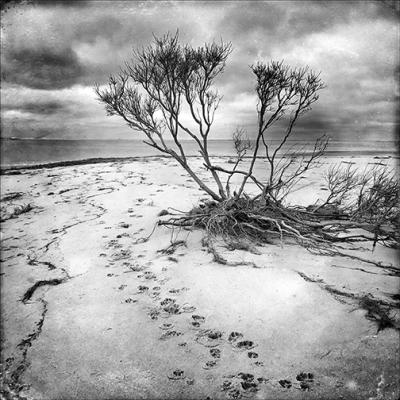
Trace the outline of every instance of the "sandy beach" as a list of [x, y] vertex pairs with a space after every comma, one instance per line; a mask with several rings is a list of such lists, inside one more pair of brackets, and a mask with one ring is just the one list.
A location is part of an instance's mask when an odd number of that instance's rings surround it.
[[[367, 260], [362, 262], [348, 257], [332, 257], [313, 254], [297, 245], [276, 243], [254, 248], [252, 252], [228, 249], [221, 241], [217, 250], [227, 260], [237, 262], [235, 267], [218, 263], [202, 244], [203, 232], [154, 227], [164, 209], [172, 213], [189, 210], [205, 196], [172, 159], [156, 158], [9, 171], [1, 176], [2, 195], [1, 254], [2, 359], [5, 387], [11, 394], [23, 385], [20, 396], [29, 399], [329, 399], [397, 399], [399, 395], [399, 271], [397, 251], [379, 245], [351, 252]], [[289, 200], [307, 205], [325, 192], [321, 178], [324, 167], [310, 173]], [[396, 325], [382, 330], [371, 312], [360, 305], [360, 299], [367, 295], [388, 307]], [[358, 157], [337, 160], [361, 165], [389, 160]], [[29, 204], [33, 208], [10, 219], [6, 218], [15, 208]], [[194, 159], [197, 170], [207, 176], [200, 159]], [[368, 260], [393, 266], [387, 270]], [[326, 166], [333, 161], [324, 158]]]

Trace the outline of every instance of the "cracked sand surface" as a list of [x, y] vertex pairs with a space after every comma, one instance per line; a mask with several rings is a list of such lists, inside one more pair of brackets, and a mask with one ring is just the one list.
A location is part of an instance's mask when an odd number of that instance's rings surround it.
[[[396, 252], [378, 247], [375, 252], [358, 251], [359, 256], [393, 265], [395, 269], [388, 271], [374, 265], [346, 258], [317, 256], [295, 246], [265, 246], [256, 254], [218, 248], [222, 255], [229, 260], [246, 264], [234, 267], [217, 264], [201, 245], [201, 232], [174, 231], [173, 240], [186, 240], [186, 246], [175, 246], [170, 254], [160, 252], [171, 244], [171, 230], [159, 227], [146, 243], [139, 240], [151, 232], [161, 210], [170, 207], [188, 211], [203, 195], [170, 159], [150, 159], [145, 161], [121, 162], [28, 170], [17, 176], [2, 175], [2, 196], [10, 192], [24, 193], [14, 204], [31, 202], [33, 210], [2, 223], [2, 359], [7, 385], [29, 399], [108, 399], [113, 398], [206, 399], [252, 397], [260, 399], [340, 398], [357, 399], [397, 399], [399, 394], [398, 378], [399, 358], [398, 330], [391, 328], [377, 332], [377, 323], [366, 318], [366, 313], [350, 294], [361, 296], [367, 295], [391, 305], [391, 312], [398, 323], [398, 300], [399, 278]], [[317, 186], [319, 177], [311, 176], [310, 181]], [[336, 289], [329, 293], [325, 285]]]

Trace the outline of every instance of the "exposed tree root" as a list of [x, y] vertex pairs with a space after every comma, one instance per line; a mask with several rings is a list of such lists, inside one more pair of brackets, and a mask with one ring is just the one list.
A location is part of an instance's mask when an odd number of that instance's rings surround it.
[[[313, 253], [329, 255], [339, 255], [361, 260], [389, 270], [394, 273], [399, 273], [399, 269], [392, 266], [388, 266], [341, 252], [341, 244], [351, 244], [361, 242], [380, 243], [386, 246], [398, 245], [393, 226], [387, 227], [377, 226], [361, 220], [352, 220], [350, 215], [343, 213], [332, 213], [331, 208], [326, 212], [320, 208], [314, 213], [299, 207], [285, 207], [277, 202], [261, 199], [256, 200], [245, 197], [238, 199], [231, 199], [218, 203], [213, 201], [204, 203], [193, 209], [187, 214], [171, 216], [167, 219], [158, 221], [158, 224], [172, 227], [203, 228], [210, 237], [222, 237], [228, 244], [235, 240], [246, 240], [254, 244], [276, 243], [276, 241], [293, 240]], [[355, 230], [363, 229], [362, 233], [355, 232]]]
[[182, 240], [177, 240], [179, 241], [174, 241], [167, 247], [163, 249], [156, 251], [158, 252], [166, 255], [170, 255], [174, 254], [177, 249], [178, 248], [182, 246], [186, 247], [187, 246], [186, 241]]
[[360, 271], [366, 273], [376, 275], [377, 275], [396, 276], [397, 274], [389, 272], [385, 272], [381, 273], [369, 271], [362, 268], [353, 267], [349, 267], [341, 266], [334, 264], [333, 264], [329, 267], [338, 268], [352, 270]]
[[379, 262], [367, 259], [362, 257], [356, 256], [341, 252], [337, 251], [333, 251], [331, 255], [337, 255], [366, 263], [374, 265], [374, 266], [391, 272], [390, 273], [386, 275], [396, 276], [400, 276], [400, 268], [392, 265], [384, 264], [381, 262]]
[[203, 246], [207, 248], [208, 252], [212, 254], [213, 256], [213, 261], [219, 264], [224, 265], [236, 267], [237, 266], [246, 266], [244, 265], [250, 266], [254, 268], [259, 268], [256, 263], [252, 262], [241, 261], [237, 261], [235, 262], [229, 261], [220, 254], [217, 250], [211, 238], [204, 237], [202, 241]]
[[391, 303], [374, 298], [371, 294], [363, 295], [343, 291], [325, 283], [322, 279], [313, 278], [300, 271], [296, 272], [306, 281], [316, 283], [323, 289], [330, 293], [339, 301], [344, 302], [344, 299], [350, 299], [357, 302], [359, 308], [367, 311], [366, 318], [376, 323], [377, 325], [377, 332], [389, 328], [400, 330], [400, 325], [398, 321], [390, 315], [390, 310], [394, 308], [400, 308], [400, 304], [397, 302]]

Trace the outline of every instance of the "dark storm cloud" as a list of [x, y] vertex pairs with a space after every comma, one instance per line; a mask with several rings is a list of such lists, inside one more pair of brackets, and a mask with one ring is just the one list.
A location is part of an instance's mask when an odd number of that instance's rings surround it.
[[31, 0], [27, 2], [29, 4], [48, 7], [53, 7], [57, 6], [62, 7], [85, 7], [89, 5], [90, 3], [89, 1], [81, 0]]
[[337, 118], [332, 117], [328, 113], [321, 110], [315, 110], [307, 114], [304, 118], [299, 121], [297, 126], [304, 132], [308, 133], [309, 132], [316, 132], [318, 135], [327, 134], [330, 132], [337, 122]]
[[43, 6], [52, 7], [56, 6], [63, 7], [85, 7], [88, 5], [88, 1], [82, 0], [2, 0], [2, 7], [7, 11], [13, 8], [17, 8], [28, 5], [33, 6]]
[[243, 2], [235, 2], [227, 11], [221, 23], [225, 31], [234, 36], [250, 38], [250, 42], [246, 44], [246, 50], [255, 53], [263, 46], [266, 50], [280, 42], [284, 43], [293, 39], [299, 40], [303, 36], [316, 32], [321, 32], [339, 23], [344, 24], [359, 14], [361, 6], [359, 2], [321, 1], [317, 2], [303, 1], [282, 2], [278, 1], [272, 2], [247, 2], [247, 7], [243, 7]]
[[386, 18], [390, 18], [397, 19], [400, 15], [400, 2], [397, 0], [375, 0], [375, 3], [377, 7], [377, 14]]
[[[300, 66], [309, 65], [317, 71], [322, 71], [322, 77], [327, 86], [315, 108], [301, 120], [297, 128], [301, 135], [328, 131], [333, 135], [347, 135], [352, 131], [365, 129], [390, 132], [389, 125], [396, 123], [395, 112], [396, 101], [394, 89], [398, 32], [396, 37], [396, 12], [388, 1], [304, 1], [165, 2], [110, 1], [66, 2], [37, 1], [6, 14], [2, 21], [2, 64], [3, 82], [15, 88], [25, 103], [29, 105], [29, 96], [26, 88], [41, 89], [34, 93], [37, 99], [48, 100], [47, 91], [53, 93], [51, 98], [63, 104], [62, 97], [68, 95], [68, 103], [59, 109], [48, 106], [48, 117], [61, 115], [58, 120], [77, 121], [80, 125], [93, 128], [113, 125], [117, 131], [124, 125], [118, 119], [105, 119], [103, 107], [96, 102], [91, 88], [94, 82], [105, 83], [109, 74], [118, 72], [120, 66], [131, 57], [133, 49], [151, 43], [153, 33], [158, 36], [179, 29], [181, 42], [195, 46], [221, 38], [232, 42], [234, 50], [228, 61], [225, 72], [217, 81], [218, 89], [224, 97], [217, 117], [215, 132], [222, 137], [227, 137], [237, 124], [246, 127], [253, 133], [257, 120], [254, 91], [255, 81], [249, 66], [257, 61], [284, 60], [289, 64]], [[11, 106], [5, 99], [3, 109], [9, 111]], [[20, 112], [36, 113], [26, 109]]]
[[45, 115], [49, 115], [58, 113], [66, 110], [66, 106], [62, 103], [57, 101], [46, 101], [42, 102], [27, 102], [19, 104], [8, 104], [2, 105], [2, 111], [16, 111], [24, 113], [40, 114]]
[[42, 48], [36, 49], [32, 48], [15, 48], [7, 50], [5, 56], [6, 60], [2, 70], [2, 77], [4, 81], [32, 88], [43, 89], [57, 89], [70, 86], [78, 82], [84, 70], [73, 50], [68, 48], [64, 49], [50, 49]]
[[[105, 82], [110, 74], [116, 72], [122, 64], [132, 56], [132, 49], [149, 43], [153, 38], [153, 34], [158, 35], [176, 31], [179, 26], [183, 32], [181, 36], [183, 40], [190, 38], [196, 30], [195, 26], [181, 14], [175, 15], [173, 3], [170, 8], [163, 4], [160, 11], [157, 3], [143, 6], [140, 2], [99, 2], [95, 1], [83, 3], [80, 9], [74, 9], [75, 2], [71, 2], [69, 7], [61, 1], [56, 3], [44, 1], [20, 7], [20, 13], [7, 13], [3, 29], [6, 35], [2, 45], [3, 81], [32, 88], [55, 89], [69, 87], [75, 84], [91, 85], [95, 82]], [[67, 9], [60, 9], [59, 5]]]

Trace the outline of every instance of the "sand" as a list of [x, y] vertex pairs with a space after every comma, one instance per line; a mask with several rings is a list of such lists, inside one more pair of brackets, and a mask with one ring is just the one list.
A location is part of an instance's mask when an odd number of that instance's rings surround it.
[[[398, 329], [388, 328], [378, 332], [378, 327], [356, 300], [365, 295], [393, 304], [399, 289], [399, 276], [375, 265], [347, 258], [314, 255], [297, 246], [288, 244], [257, 247], [257, 254], [238, 250], [230, 251], [220, 243], [218, 250], [226, 259], [244, 262], [236, 267], [218, 264], [201, 244], [202, 232], [175, 231], [158, 226], [147, 242], [141, 240], [151, 233], [161, 210], [171, 207], [185, 212], [205, 196], [171, 159], [151, 158], [145, 159], [27, 170], [21, 170], [18, 175], [1, 175], [2, 196], [20, 191], [21, 197], [2, 203], [8, 210], [30, 203], [33, 209], [1, 224], [1, 255], [2, 359], [5, 390], [15, 390], [17, 385], [24, 385], [20, 395], [30, 399], [228, 399], [236, 398], [283, 399], [398, 399], [399, 344]], [[312, 171], [292, 197], [297, 203], [307, 204], [323, 191], [321, 168]], [[393, 250], [378, 246], [373, 253], [370, 248], [356, 253], [364, 258], [398, 266], [398, 254]], [[161, 251], [177, 240], [186, 241], [169, 254]], [[377, 161], [360, 157], [354, 160], [360, 165]], [[333, 159], [325, 159], [325, 169]], [[397, 319], [398, 308], [391, 311]]]

